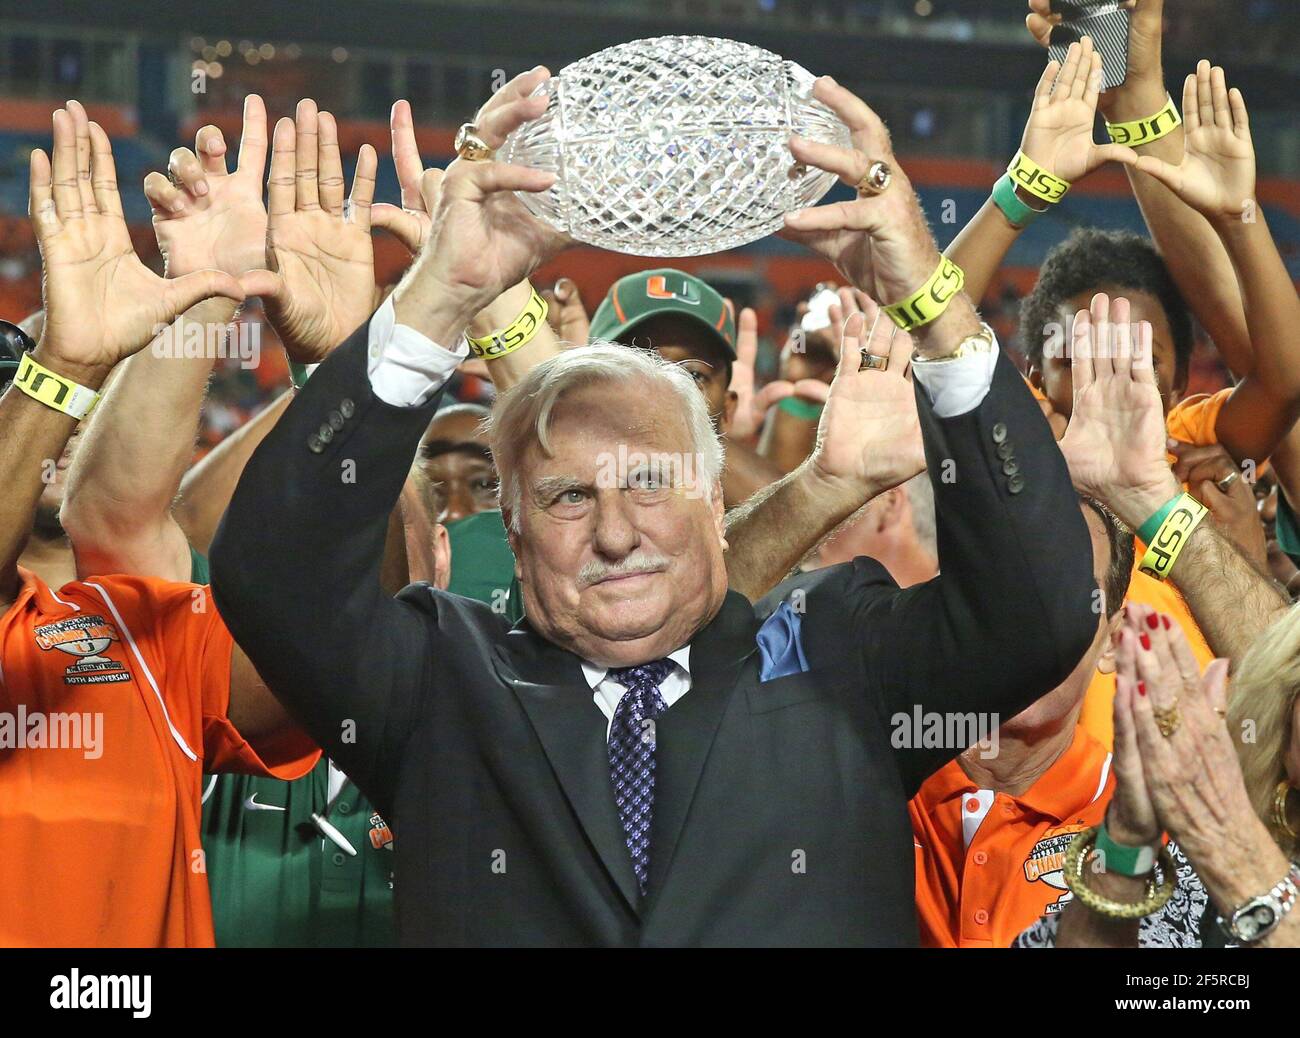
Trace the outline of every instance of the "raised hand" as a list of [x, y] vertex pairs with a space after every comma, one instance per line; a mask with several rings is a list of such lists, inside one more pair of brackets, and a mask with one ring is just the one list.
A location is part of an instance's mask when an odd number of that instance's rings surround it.
[[245, 98], [243, 127], [237, 166], [233, 173], [226, 170], [227, 145], [219, 128], [210, 124], [201, 128], [196, 135], [194, 151], [181, 147], [172, 152], [168, 166], [171, 177], [155, 171], [146, 176], [143, 188], [153, 210], [153, 225], [168, 277], [178, 277], [198, 269], [213, 268], [237, 276], [248, 271], [262, 269], [266, 261], [267, 214], [263, 201], [263, 179], [267, 146], [267, 120], [265, 106], [257, 94]]
[[[401, 322], [427, 331], [437, 342], [460, 331], [455, 326], [485, 307], [502, 292], [526, 279], [538, 266], [568, 245], [571, 239], [529, 214], [514, 193], [518, 191], [543, 192], [554, 184], [556, 174], [493, 160], [481, 161], [455, 160], [441, 178], [428, 241], [394, 298]], [[477, 134], [491, 150], [502, 147], [511, 131], [543, 113], [548, 98], [529, 96], [550, 74], [540, 66], [508, 83], [480, 109], [475, 122]], [[431, 172], [424, 173], [421, 182], [427, 184]]]
[[741, 308], [737, 321], [736, 358], [732, 366], [732, 377], [728, 389], [736, 395], [737, 404], [727, 430], [728, 437], [738, 441], [752, 440], [758, 434], [762, 427], [769, 409], [780, 400], [795, 394], [794, 385], [786, 380], [775, 380], [756, 391], [755, 367], [758, 347], [757, 316], [751, 308]]
[[382, 202], [374, 205], [372, 211], [372, 226], [386, 230], [399, 240], [413, 255], [417, 254], [427, 241], [432, 223], [432, 218], [421, 189], [421, 181], [424, 171], [416, 140], [412, 113], [408, 100], [398, 100], [392, 107], [390, 115], [390, 132], [392, 157], [401, 190], [401, 207]]
[[150, 271], [135, 255], [122, 211], [110, 141], [100, 125], [89, 121], [82, 106], [74, 101], [53, 114], [53, 161], [39, 148], [31, 152], [29, 212], [43, 260], [45, 322], [40, 344], [40, 361], [83, 384], [98, 383], [118, 361], [142, 349], [157, 332], [198, 301], [217, 295], [241, 301], [246, 292], [230, 273], [205, 268], [175, 278], [162, 278]]
[[[1162, 20], [1164, 0], [1123, 0], [1120, 6], [1130, 11], [1127, 76], [1124, 85], [1102, 93], [1100, 101], [1103, 110], [1109, 109], [1123, 93], [1154, 86], [1157, 93], [1163, 92], [1162, 51]], [[1026, 17], [1027, 28], [1038, 43], [1045, 48], [1049, 46], [1052, 29], [1061, 22], [1061, 15], [1052, 11], [1051, 0], [1028, 0], [1029, 13]]]
[[268, 315], [290, 358], [301, 363], [318, 362], [371, 316], [375, 298], [374, 259], [370, 217], [378, 159], [371, 145], [361, 146], [350, 196], [345, 206], [343, 171], [335, 119], [329, 112], [318, 112], [314, 100], [299, 101], [295, 119], [282, 118], [275, 127], [268, 185], [269, 219], [266, 256], [268, 270], [250, 275], [255, 292], [263, 297]]
[[1093, 297], [1091, 311], [1080, 311], [1074, 322], [1071, 361], [1074, 394], [1072, 415], [1060, 444], [1076, 489], [1102, 501], [1134, 530], [1179, 490], [1165, 457], [1165, 425], [1161, 400], [1154, 375], [1150, 325], [1144, 321], [1135, 328], [1130, 325], [1130, 305], [1126, 299], [1110, 300], [1104, 293]]
[[[925, 469], [926, 465], [914, 388], [906, 373], [913, 349], [912, 341], [880, 313], [869, 331], [865, 315], [854, 314], [846, 321], [837, 371], [831, 384], [820, 420], [812, 461], [819, 472], [838, 481], [851, 481], [866, 488], [870, 497], [899, 485]], [[863, 367], [865, 354], [889, 360], [884, 368]]]
[[1244, 98], [1239, 89], [1228, 90], [1223, 69], [1202, 59], [1195, 74], [1187, 77], [1184, 84], [1183, 109], [1185, 135], [1184, 158], [1177, 166], [1150, 155], [1138, 159], [1136, 168], [1159, 179], [1189, 205], [1211, 220], [1244, 218], [1253, 203], [1256, 179], [1255, 155]]
[[1023, 135], [1021, 147], [1026, 154], [1050, 173], [1073, 184], [1109, 160], [1133, 166], [1138, 157], [1130, 147], [1114, 144], [1097, 145], [1093, 136], [1096, 111], [1102, 78], [1101, 58], [1088, 36], [1080, 42], [1070, 46], [1063, 67], [1056, 61], [1049, 62], [1036, 88], [1030, 116]]

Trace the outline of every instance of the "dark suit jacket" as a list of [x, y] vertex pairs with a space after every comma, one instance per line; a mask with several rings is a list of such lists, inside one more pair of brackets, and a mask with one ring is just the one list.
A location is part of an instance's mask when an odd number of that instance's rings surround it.
[[896, 714], [995, 711], [1005, 720], [1061, 681], [1095, 634], [1090, 541], [1061, 455], [1037, 406], [1009, 360], [1001, 359], [987, 400], [967, 416], [938, 420], [918, 392], [937, 505], [942, 577], [901, 592], [879, 564], [865, 558], [809, 576], [800, 605], [807, 672], [759, 682], [758, 610], [736, 592], [691, 642], [692, 688], [657, 723], [658, 768], [648, 896], [639, 904], [606, 769], [606, 723], [573, 655], [544, 641], [525, 622], [513, 629], [483, 604], [417, 585], [387, 599], [378, 581], [386, 521], [435, 405], [397, 409], [373, 396], [366, 372], [366, 328], [361, 328], [321, 366], [249, 462], [211, 551], [213, 595], [232, 632], [277, 695], [386, 816], [394, 828], [397, 909], [402, 942], [418, 945], [914, 945], [913, 847], [905, 804], [925, 777], [964, 747], [892, 746]]

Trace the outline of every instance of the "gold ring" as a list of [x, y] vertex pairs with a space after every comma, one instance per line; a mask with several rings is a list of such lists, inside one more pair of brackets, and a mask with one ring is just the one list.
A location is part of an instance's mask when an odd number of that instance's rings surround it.
[[867, 352], [866, 349], [860, 349], [861, 358], [859, 371], [868, 370], [886, 370], [890, 359], [888, 355], [874, 355]]
[[1235, 469], [1226, 476], [1216, 482], [1216, 486], [1222, 491], [1226, 493], [1231, 486], [1240, 476], [1240, 472]]
[[489, 161], [493, 158], [494, 152], [478, 134], [476, 125], [472, 123], [461, 124], [455, 138], [454, 147], [458, 157], [471, 162]]
[[855, 187], [859, 197], [871, 197], [879, 195], [887, 189], [892, 181], [892, 169], [886, 162], [876, 160], [871, 162], [866, 173]]
[[1153, 716], [1162, 735], [1166, 738], [1171, 737], [1179, 728], [1181, 721], [1176, 698], [1171, 705], [1165, 708], [1157, 707], [1153, 704]]

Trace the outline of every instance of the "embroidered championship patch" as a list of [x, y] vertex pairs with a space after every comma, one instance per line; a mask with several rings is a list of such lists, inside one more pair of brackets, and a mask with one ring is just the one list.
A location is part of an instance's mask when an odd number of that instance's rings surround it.
[[121, 642], [117, 632], [101, 615], [79, 615], [34, 628], [34, 633], [37, 646], [44, 651], [55, 649], [76, 658], [64, 673], [64, 683], [71, 685], [97, 684], [131, 681], [131, 676], [124, 664], [102, 655], [113, 642]]

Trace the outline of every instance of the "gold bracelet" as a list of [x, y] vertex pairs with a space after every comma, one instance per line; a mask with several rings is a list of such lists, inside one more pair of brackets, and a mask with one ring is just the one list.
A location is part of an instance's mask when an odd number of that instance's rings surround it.
[[23, 353], [13, 382], [22, 392], [53, 409], [79, 420], [88, 417], [100, 399], [100, 394], [53, 372], [34, 360], [30, 353]]
[[1163, 879], [1157, 884], [1154, 872], [1147, 882], [1147, 892], [1141, 901], [1129, 903], [1112, 900], [1097, 893], [1087, 886], [1083, 878], [1085, 858], [1095, 844], [1099, 827], [1095, 826], [1080, 832], [1075, 836], [1065, 854], [1063, 873], [1067, 885], [1076, 898], [1086, 907], [1097, 914], [1114, 919], [1139, 919], [1160, 911], [1171, 897], [1176, 885], [1176, 865], [1166, 846], [1160, 847], [1158, 860]]
[[1186, 545], [1192, 533], [1208, 513], [1208, 508], [1185, 491], [1176, 500], [1151, 540], [1139, 567], [1140, 571], [1162, 582], [1166, 578]]
[[1039, 199], [1052, 204], [1059, 202], [1072, 186], [1069, 182], [1052, 174], [1038, 164], [1021, 150], [1016, 153], [1007, 170], [1014, 182]]
[[476, 356], [490, 361], [506, 356], [530, 342], [545, 322], [548, 312], [548, 305], [533, 287], [530, 299], [521, 314], [507, 327], [484, 337], [477, 338], [465, 335], [471, 350]]
[[1120, 123], [1106, 123], [1106, 129], [1111, 141], [1118, 144], [1134, 147], [1152, 143], [1170, 134], [1183, 123], [1176, 105], [1170, 95], [1165, 106], [1153, 116], [1143, 119]]
[[935, 271], [922, 287], [902, 301], [883, 307], [885, 313], [901, 330], [909, 332], [935, 320], [945, 312], [951, 300], [964, 286], [964, 273], [960, 267], [947, 257], [941, 255], [939, 264]]

